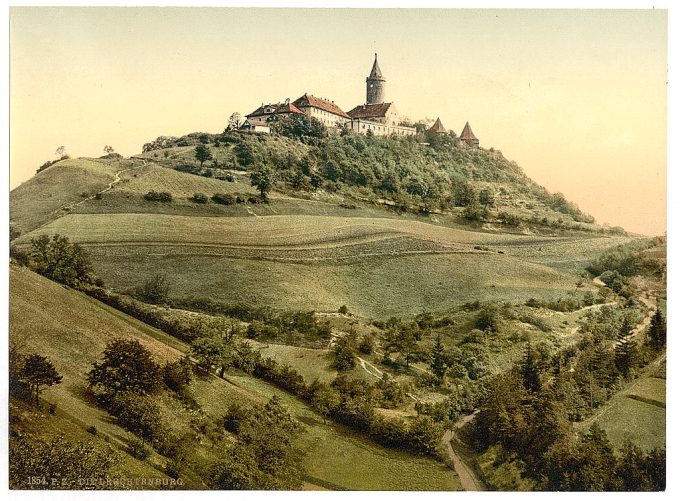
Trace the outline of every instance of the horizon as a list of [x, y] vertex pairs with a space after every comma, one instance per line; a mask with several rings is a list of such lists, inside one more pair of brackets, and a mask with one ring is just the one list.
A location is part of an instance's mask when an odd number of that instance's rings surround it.
[[[386, 100], [413, 121], [441, 118], [444, 126], [458, 135], [468, 121], [484, 149], [494, 148], [519, 165], [528, 176], [552, 192], [560, 192], [602, 223], [640, 234], [659, 235], [666, 231], [667, 13], [663, 11], [418, 10], [137, 8], [19, 8], [10, 9], [10, 114], [10, 189], [26, 181], [62, 144], [71, 156], [101, 156], [106, 143], [127, 157], [141, 152], [142, 145], [162, 135], [180, 136], [192, 132], [221, 133], [234, 110], [245, 116], [262, 103], [292, 100], [306, 93], [332, 100], [346, 111], [365, 101], [365, 83], [376, 51], [386, 82]], [[350, 27], [352, 36], [343, 38]]]

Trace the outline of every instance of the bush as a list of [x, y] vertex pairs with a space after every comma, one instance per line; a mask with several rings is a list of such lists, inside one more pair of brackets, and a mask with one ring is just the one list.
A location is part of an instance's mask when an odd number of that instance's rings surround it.
[[128, 443], [126, 450], [128, 454], [135, 458], [140, 460], [144, 460], [148, 458], [151, 454], [151, 450], [143, 441], [136, 437], [132, 437]]
[[87, 432], [93, 435], [97, 435], [98, 433], [98, 431], [95, 425], [91, 425], [86, 428], [86, 430]]
[[215, 193], [211, 198], [211, 200], [215, 203], [223, 205], [233, 205], [235, 202], [235, 197], [232, 195], [227, 193], [223, 194], [221, 194]]
[[161, 444], [165, 438], [167, 430], [164, 428], [159, 407], [149, 397], [136, 395], [129, 392], [125, 392], [114, 396], [109, 401], [107, 407], [110, 413], [116, 417], [119, 425], [125, 429], [130, 431], [144, 440], [150, 442], [157, 444]]
[[173, 196], [168, 192], [162, 192], [150, 191], [144, 195], [144, 199], [147, 201], [157, 202], [168, 203], [172, 202]]
[[193, 373], [193, 368], [189, 359], [185, 357], [175, 362], [169, 362], [164, 365], [161, 372], [162, 372], [163, 381], [167, 387], [176, 392], [182, 391], [191, 381]]
[[209, 201], [207, 195], [200, 193], [196, 193], [190, 198], [190, 202], [191, 201], [198, 204], [205, 204]]
[[153, 304], [159, 304], [167, 301], [171, 287], [166, 275], [162, 275], [158, 274], [145, 281], [142, 285], [136, 288], [133, 294], [139, 300]]

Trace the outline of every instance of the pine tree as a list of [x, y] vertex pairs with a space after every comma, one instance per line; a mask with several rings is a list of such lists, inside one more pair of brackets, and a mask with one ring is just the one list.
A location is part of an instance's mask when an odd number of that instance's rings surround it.
[[625, 316], [617, 337], [615, 352], [615, 365], [623, 377], [627, 378], [633, 365], [635, 356], [635, 342], [631, 337], [632, 325], [628, 316]]
[[440, 382], [443, 380], [447, 368], [445, 358], [444, 347], [441, 341], [441, 335], [438, 335], [433, 346], [432, 350], [430, 366], [434, 374]]
[[527, 342], [524, 362], [522, 368], [522, 379], [524, 387], [531, 392], [537, 392], [541, 389], [540, 374], [535, 354], [529, 342]]
[[666, 320], [658, 307], [651, 321], [648, 332], [650, 344], [655, 351], [660, 351], [666, 346]]

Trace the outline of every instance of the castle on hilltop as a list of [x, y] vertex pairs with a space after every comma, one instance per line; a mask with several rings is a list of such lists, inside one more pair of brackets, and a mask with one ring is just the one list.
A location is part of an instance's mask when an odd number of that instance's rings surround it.
[[[269, 122], [275, 116], [305, 115], [318, 120], [331, 131], [337, 131], [344, 128], [360, 134], [407, 136], [416, 135], [416, 129], [405, 122], [398, 112], [394, 102], [385, 102], [386, 88], [386, 80], [378, 64], [377, 53], [369, 75], [366, 79], [366, 102], [356, 106], [346, 113], [334, 101], [314, 96], [306, 93], [294, 101], [287, 99], [283, 102], [264, 104], [246, 116], [246, 120], [241, 127], [243, 131], [270, 133]], [[474, 135], [470, 126], [467, 122], [459, 139], [468, 146], [479, 147], [479, 141]], [[438, 117], [436, 121], [428, 131], [439, 134], [447, 134], [448, 132]]]

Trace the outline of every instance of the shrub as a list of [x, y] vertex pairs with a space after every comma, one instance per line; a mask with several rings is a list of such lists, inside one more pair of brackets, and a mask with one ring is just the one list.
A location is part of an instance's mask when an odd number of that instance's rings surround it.
[[172, 202], [173, 196], [168, 192], [162, 192], [150, 191], [144, 195], [144, 199], [147, 201], [157, 202], [168, 203]]
[[148, 458], [151, 454], [151, 450], [143, 441], [136, 437], [132, 437], [129, 441], [126, 450], [128, 454], [135, 458], [140, 460], [144, 460]]
[[211, 198], [211, 200], [215, 203], [223, 205], [233, 205], [235, 202], [235, 197], [232, 195], [227, 193], [223, 194], [221, 194], [215, 193]]
[[208, 202], [208, 198], [207, 195], [200, 193], [196, 193], [190, 198], [190, 202], [191, 201], [198, 204], [204, 204]]
[[193, 373], [193, 368], [189, 359], [185, 357], [175, 362], [169, 362], [164, 365], [161, 371], [162, 373], [163, 381], [167, 387], [176, 392], [182, 391], [191, 381]]
[[86, 430], [87, 432], [93, 435], [97, 435], [98, 433], [98, 431], [95, 425], [91, 425], [86, 428]]
[[135, 289], [133, 295], [139, 300], [153, 304], [159, 304], [167, 301], [171, 287], [166, 275], [157, 274], [147, 280], [140, 286]]

